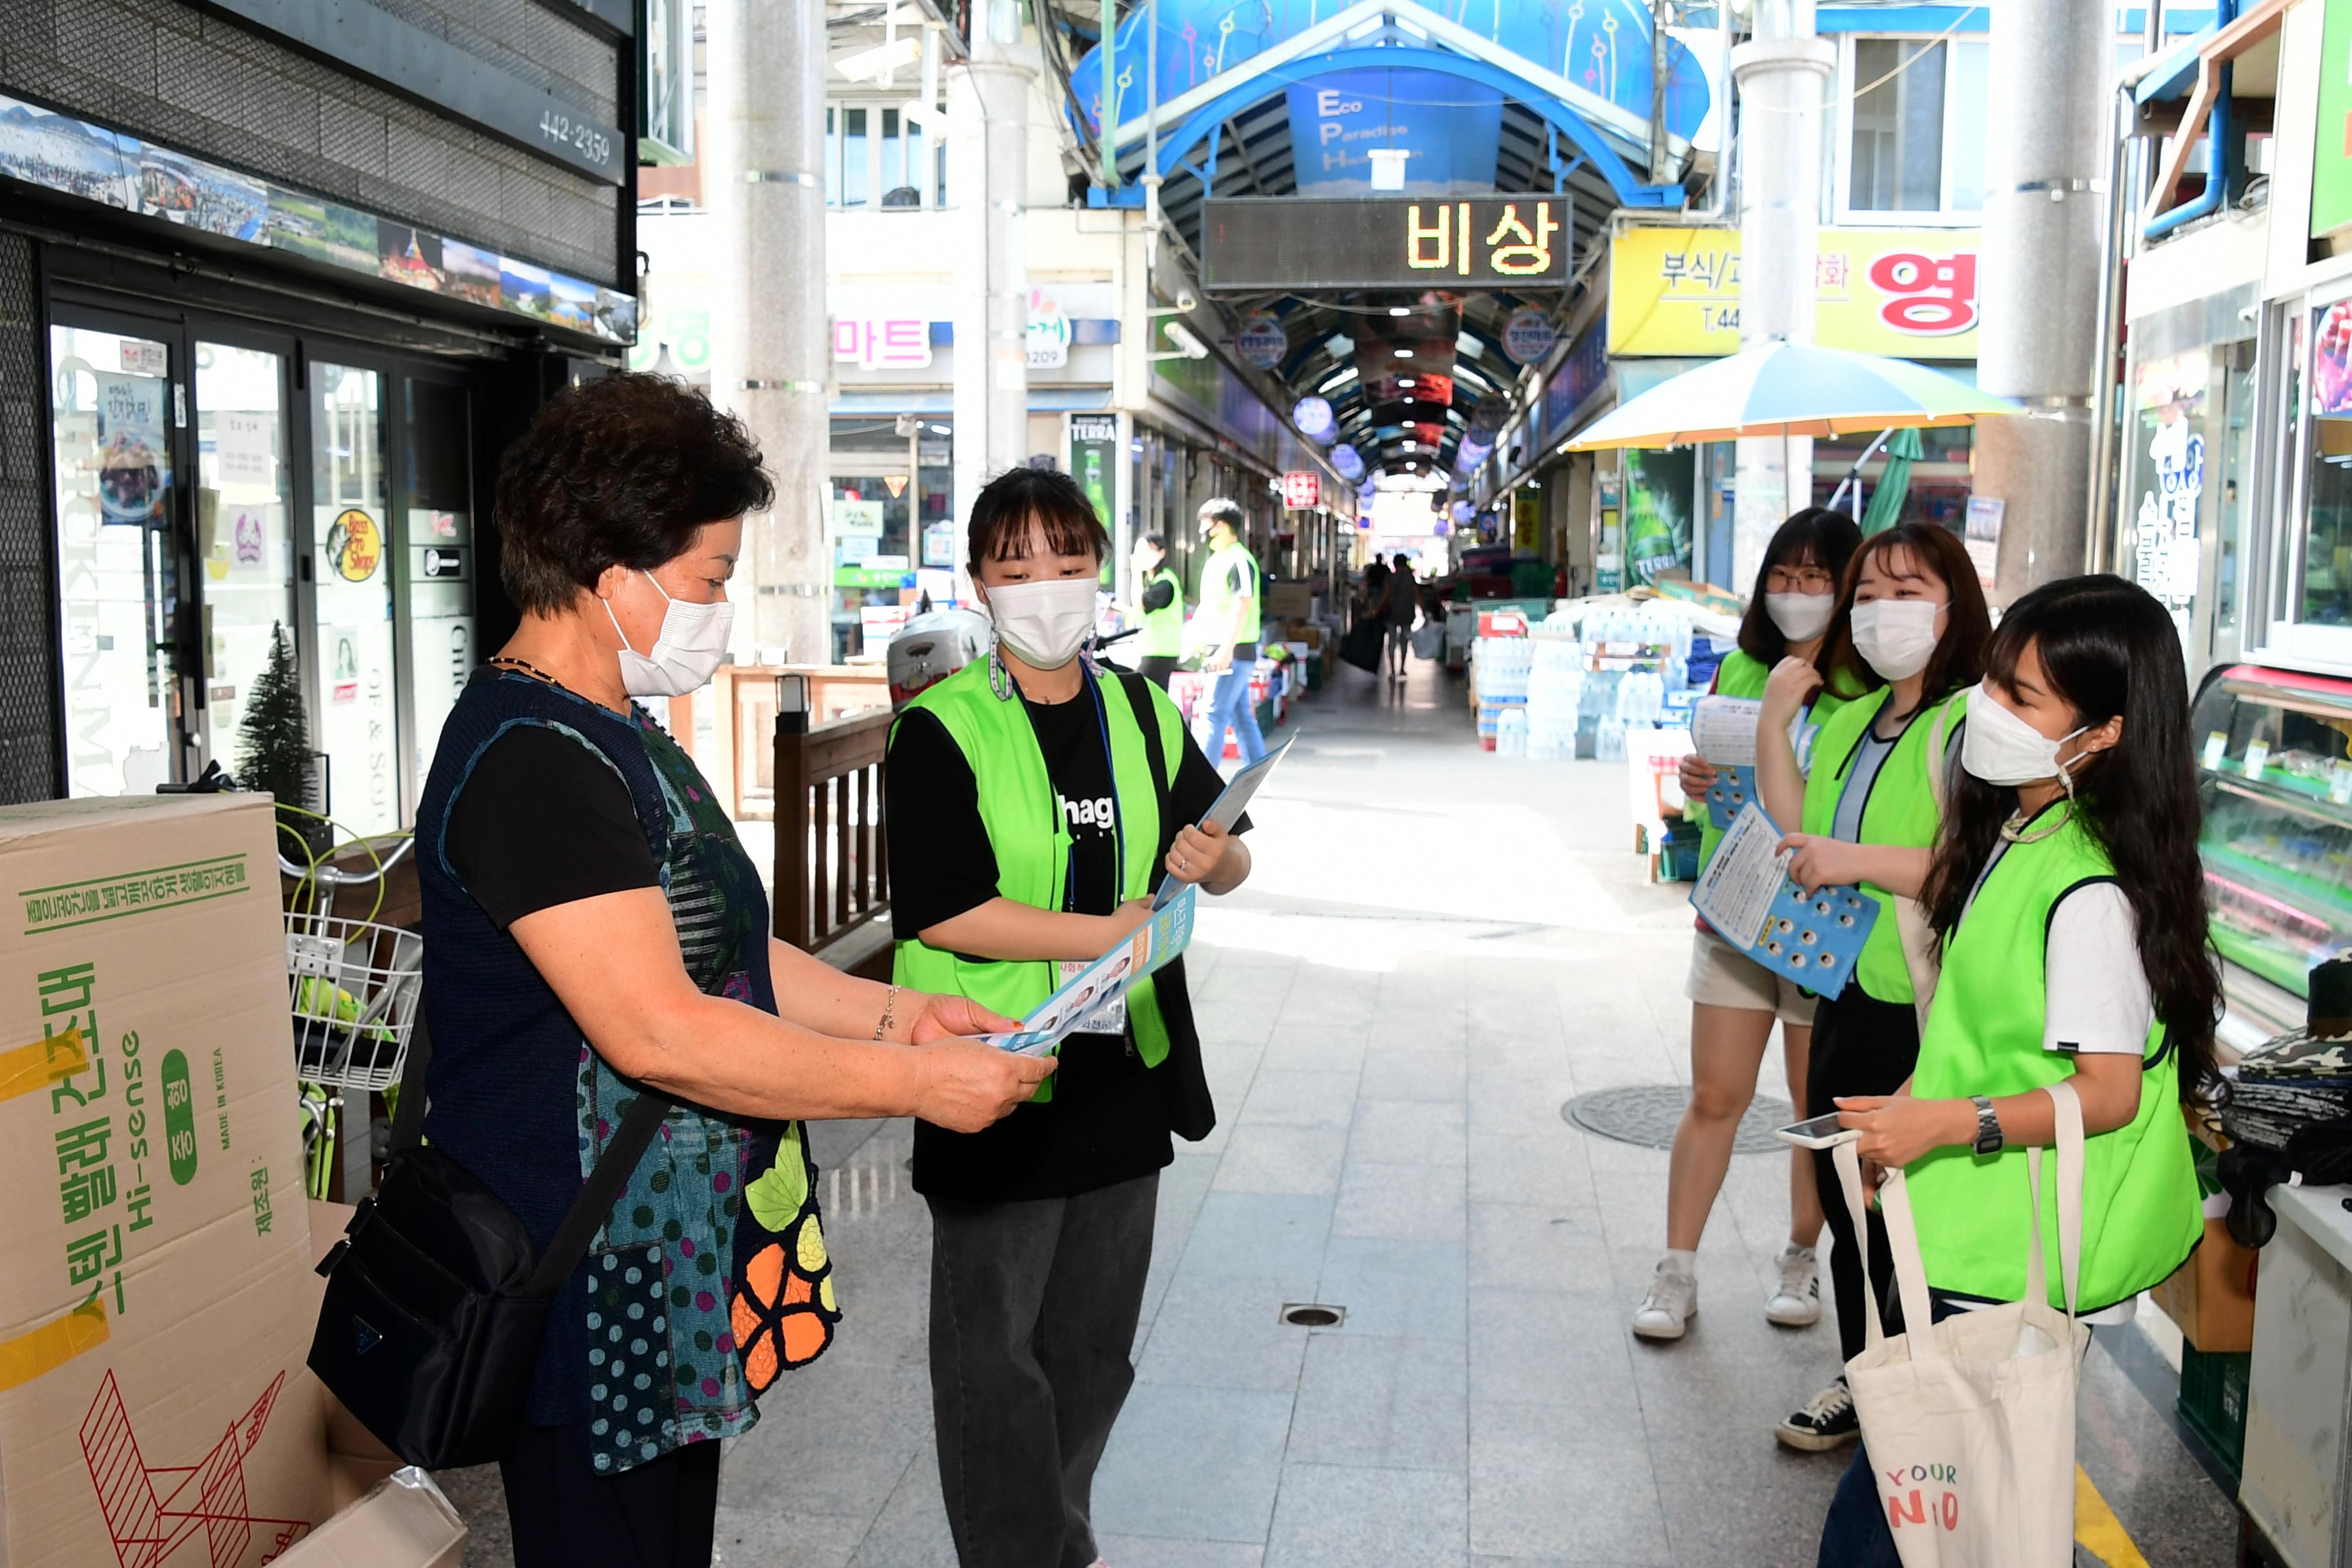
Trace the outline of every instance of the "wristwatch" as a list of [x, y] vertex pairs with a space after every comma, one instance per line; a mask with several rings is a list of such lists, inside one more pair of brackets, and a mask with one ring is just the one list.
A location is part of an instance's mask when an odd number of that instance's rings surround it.
[[2005, 1138], [1990, 1099], [1980, 1094], [1969, 1097], [1977, 1110], [1977, 1133], [1973, 1146], [1973, 1152], [1979, 1156], [1996, 1155], [2005, 1148]]

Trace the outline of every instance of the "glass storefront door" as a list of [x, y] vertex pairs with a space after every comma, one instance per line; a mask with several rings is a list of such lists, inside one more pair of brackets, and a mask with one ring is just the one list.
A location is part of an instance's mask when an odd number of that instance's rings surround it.
[[309, 366], [311, 490], [311, 571], [319, 721], [313, 743], [325, 754], [326, 811], [347, 835], [395, 832], [402, 824], [391, 567], [386, 563], [390, 502], [383, 374], [373, 369], [316, 361]]
[[268, 664], [273, 637], [281, 633], [292, 647], [299, 645], [294, 609], [290, 448], [284, 394], [284, 358], [280, 353], [198, 339], [194, 347], [197, 471], [195, 551], [202, 605], [206, 736], [210, 755], [235, 772], [246, 708], [255, 682]]
[[402, 542], [405, 586], [412, 792], [422, 788], [444, 721], [476, 663], [473, 591], [476, 557], [471, 501], [469, 398], [465, 387], [410, 378], [404, 380], [407, 450]]
[[58, 323], [50, 331], [56, 518], [68, 792], [76, 795], [144, 792], [173, 777], [182, 702], [173, 642], [177, 634], [178, 553], [173, 543], [174, 385], [173, 345], [159, 338]]

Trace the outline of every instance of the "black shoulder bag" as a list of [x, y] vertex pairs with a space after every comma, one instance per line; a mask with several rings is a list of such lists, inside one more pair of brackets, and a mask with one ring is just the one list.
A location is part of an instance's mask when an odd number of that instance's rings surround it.
[[[407, 1463], [435, 1469], [490, 1462], [510, 1455], [520, 1429], [551, 1307], [609, 1213], [671, 1104], [666, 1098], [640, 1090], [543, 1256], [508, 1205], [446, 1153], [417, 1142], [425, 1095], [422, 1071], [410, 1071], [385, 1173], [377, 1195], [361, 1201], [344, 1236], [317, 1267], [328, 1284], [307, 1364], [369, 1431]], [[410, 1065], [429, 1052], [420, 1017]]]

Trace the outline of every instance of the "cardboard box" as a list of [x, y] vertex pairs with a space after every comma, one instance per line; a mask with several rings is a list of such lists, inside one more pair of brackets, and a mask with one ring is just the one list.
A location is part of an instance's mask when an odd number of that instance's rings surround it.
[[2258, 1254], [2235, 1243], [2221, 1218], [2206, 1218], [2202, 1241], [2186, 1263], [2150, 1294], [2178, 1326], [2189, 1344], [2207, 1353], [2243, 1352], [2252, 1351], [2254, 1316], [2253, 1282]]
[[69, 800], [0, 809], [0, 885], [8, 925], [0, 947], [0, 1189], [11, 1197], [0, 1226], [0, 1560], [10, 1568], [148, 1563], [161, 1568], [256, 1568], [329, 1516], [333, 1495], [319, 1388], [303, 1365], [315, 1319], [314, 1255], [304, 1199], [271, 802], [257, 795]]
[[1269, 581], [1265, 584], [1266, 615], [1279, 619], [1306, 618], [1311, 615], [1315, 586], [1311, 583]]
[[467, 1526], [425, 1471], [412, 1467], [400, 1468], [380, 1481], [362, 1498], [336, 1514], [276, 1562], [282, 1568], [460, 1568], [466, 1556]]

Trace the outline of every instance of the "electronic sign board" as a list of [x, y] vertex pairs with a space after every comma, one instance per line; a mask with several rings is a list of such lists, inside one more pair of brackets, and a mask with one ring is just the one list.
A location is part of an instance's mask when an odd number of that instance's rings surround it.
[[1504, 288], [1519, 290], [1562, 287], [1569, 281], [1574, 242], [1573, 202], [1567, 195], [1497, 195], [1471, 197], [1407, 196], [1325, 198], [1296, 196], [1213, 199], [1203, 204], [1202, 286], [1213, 290], [1328, 289]]

